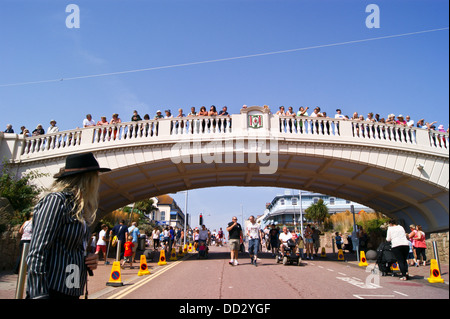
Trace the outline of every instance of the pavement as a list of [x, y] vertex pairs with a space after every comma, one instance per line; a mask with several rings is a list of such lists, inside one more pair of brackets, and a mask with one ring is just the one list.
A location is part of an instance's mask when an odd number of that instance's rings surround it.
[[[105, 265], [105, 261], [99, 261], [97, 269], [94, 272], [94, 276], [88, 278], [88, 299], [102, 299], [102, 296], [118, 288], [106, 285], [110, 278], [112, 268], [113, 258], [108, 258], [110, 265]], [[0, 273], [0, 299], [15, 299], [16, 290], [18, 275], [5, 271]], [[138, 276], [140, 262], [133, 263], [134, 269], [130, 269], [128, 265], [123, 269], [121, 269], [121, 280], [124, 286], [140, 280], [146, 276]], [[358, 265], [359, 261], [356, 261], [356, 254], [345, 254], [346, 261], [338, 261], [337, 255], [327, 251], [327, 257], [318, 257], [314, 259], [340, 263], [346, 262], [349, 266], [363, 268]], [[409, 267], [409, 273], [414, 279], [425, 280], [430, 276], [430, 266], [428, 261], [427, 266], [413, 267]], [[174, 261], [169, 260], [169, 256], [167, 256], [167, 265], [158, 266], [159, 257], [152, 260], [148, 260], [147, 263], [150, 274], [155, 274]], [[449, 263], [441, 265], [441, 277], [447, 286], [449, 283]], [[191, 253], [183, 257], [185, 259], [193, 257], [197, 255], [196, 253]], [[375, 261], [368, 260], [369, 266], [373, 266]]]

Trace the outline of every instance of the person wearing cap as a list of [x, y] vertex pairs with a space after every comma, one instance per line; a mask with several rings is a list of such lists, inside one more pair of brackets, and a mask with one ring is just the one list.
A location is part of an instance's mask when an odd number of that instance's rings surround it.
[[50, 122], [50, 125], [47, 130], [47, 134], [59, 132], [59, 129], [56, 125], [56, 121], [52, 119]]
[[396, 124], [395, 117], [395, 115], [394, 114], [390, 114], [389, 113], [388, 118], [385, 123], [388, 124]]
[[407, 124], [407, 123], [404, 118], [403, 115], [401, 115], [401, 114], [397, 116], [397, 119], [396, 124], [402, 125], [406, 126]]
[[165, 110], [166, 115], [165, 118], [173, 118], [173, 117], [170, 110], [168, 109], [169, 110]]
[[87, 273], [97, 268], [98, 256], [94, 254], [86, 255], [87, 248], [90, 237], [89, 227], [95, 221], [98, 204], [99, 172], [106, 172], [111, 170], [107, 168], [101, 168], [92, 153], [68, 155], [64, 167], [54, 176], [55, 180], [49, 191], [44, 194], [34, 209], [34, 215], [32, 224], [33, 232], [27, 257], [28, 272], [27, 285], [27, 297], [33, 299], [77, 299], [82, 295], [87, 283]]
[[156, 113], [156, 115], [154, 119], [157, 120], [155, 119], [160, 119], [165, 117], [160, 113], [162, 113], [161, 110], [157, 110]]

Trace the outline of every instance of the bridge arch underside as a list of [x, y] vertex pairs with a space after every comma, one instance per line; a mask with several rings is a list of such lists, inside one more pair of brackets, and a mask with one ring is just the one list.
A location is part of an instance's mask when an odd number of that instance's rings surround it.
[[[114, 169], [110, 172], [101, 175], [99, 218], [105, 214], [125, 205], [154, 196], [201, 188], [225, 186], [241, 186], [245, 187], [264, 186], [306, 190], [322, 193], [346, 199], [363, 204], [390, 217], [396, 217], [403, 225], [421, 224], [426, 232], [449, 230], [449, 196], [448, 189], [436, 185], [416, 176], [366, 162], [322, 156], [284, 152], [278, 152], [276, 173], [270, 174], [260, 174], [260, 168], [268, 164], [249, 163], [247, 153], [243, 163], [231, 162], [193, 163], [193, 157], [189, 163], [175, 163], [170, 157], [134, 163], [128, 158], [129, 166], [113, 168], [117, 165], [110, 154], [100, 152], [96, 154], [103, 164]], [[132, 158], [131, 153], [122, 152], [120, 156]], [[267, 199], [262, 199], [262, 206]]]

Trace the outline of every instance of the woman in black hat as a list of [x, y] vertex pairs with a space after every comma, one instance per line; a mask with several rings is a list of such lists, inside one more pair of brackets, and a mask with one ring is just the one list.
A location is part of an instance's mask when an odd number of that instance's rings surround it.
[[87, 282], [87, 272], [97, 268], [97, 256], [93, 254], [86, 257], [86, 250], [90, 235], [89, 226], [94, 222], [98, 205], [99, 172], [111, 171], [106, 168], [100, 168], [92, 153], [68, 155], [65, 166], [55, 176], [55, 181], [51, 189], [39, 202], [34, 209], [33, 228], [33, 233], [27, 258], [28, 269], [27, 298], [72, 298], [77, 299], [82, 295]]

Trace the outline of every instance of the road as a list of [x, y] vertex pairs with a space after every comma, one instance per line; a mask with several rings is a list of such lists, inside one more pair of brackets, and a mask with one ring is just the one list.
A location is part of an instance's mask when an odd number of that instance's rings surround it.
[[[172, 261], [163, 266], [153, 266], [150, 275], [138, 277], [126, 283], [123, 287], [106, 289], [95, 293], [91, 298], [102, 299], [253, 299], [414, 299], [449, 299], [448, 284], [431, 284], [422, 276], [414, 275], [415, 268], [411, 269], [412, 280], [404, 282], [393, 276], [381, 277], [370, 271], [372, 265], [368, 267], [360, 267], [354, 262], [338, 261], [334, 258], [317, 258], [313, 260], [304, 260], [301, 266], [276, 264], [270, 253], [262, 253], [257, 267], [253, 266], [248, 257], [241, 257], [238, 266], [228, 265], [229, 257], [228, 247], [211, 247], [208, 259], [197, 259], [197, 254], [191, 254], [177, 261]], [[422, 273], [426, 270], [423, 266]], [[124, 272], [130, 271], [125, 268]]]

